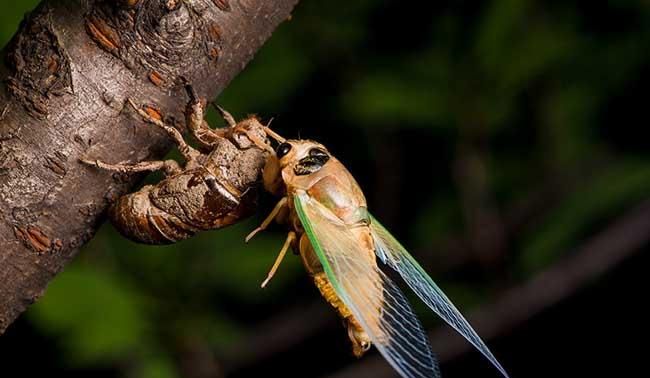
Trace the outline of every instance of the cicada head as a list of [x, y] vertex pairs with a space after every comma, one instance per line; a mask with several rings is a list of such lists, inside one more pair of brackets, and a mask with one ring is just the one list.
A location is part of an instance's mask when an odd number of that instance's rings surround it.
[[264, 180], [265, 188], [272, 193], [280, 195], [284, 192], [287, 181], [295, 177], [305, 176], [313, 174], [317, 172], [331, 159], [331, 155], [325, 147], [319, 143], [308, 140], [286, 140], [276, 148], [275, 155], [268, 158], [264, 170]]

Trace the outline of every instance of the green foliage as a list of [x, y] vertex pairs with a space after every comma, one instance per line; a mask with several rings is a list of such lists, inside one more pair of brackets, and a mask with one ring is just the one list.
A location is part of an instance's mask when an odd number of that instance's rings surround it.
[[175, 372], [175, 367], [173, 362], [169, 358], [161, 357], [146, 359], [136, 370], [133, 376], [140, 378], [175, 378], [179, 376]]
[[37, 0], [20, 0], [22, 1], [10, 4], [4, 4], [2, 12], [0, 12], [0, 46], [7, 44], [16, 31], [24, 15], [36, 6], [40, 2]]
[[100, 363], [109, 360], [117, 361], [126, 357], [138, 347], [143, 344], [147, 334], [147, 323], [144, 313], [146, 307], [143, 300], [133, 288], [120, 281], [120, 277], [113, 272], [107, 272], [99, 269], [87, 268], [80, 264], [75, 264], [51, 283], [47, 294], [29, 313], [32, 320], [40, 327], [60, 337], [67, 357], [71, 361], [76, 364]]
[[647, 198], [647, 194], [650, 190], [650, 167], [647, 161], [623, 161], [607, 169], [601, 171], [594, 177], [581, 185], [556, 208], [549, 212], [545, 218], [532, 231], [524, 243], [525, 247], [522, 252], [521, 262], [525, 275], [529, 275], [539, 269], [550, 264], [556, 259], [576, 245], [576, 240], [580, 241], [596, 226], [600, 226], [599, 220], [606, 219], [624, 209]]
[[[296, 91], [313, 69], [313, 64], [307, 59], [288, 33], [287, 29], [281, 29], [268, 42], [246, 69], [247, 74], [236, 77], [229, 87], [219, 99], [220, 104], [233, 113], [243, 115], [251, 111], [250, 104], [252, 102], [260, 105], [255, 111], [273, 112], [287, 102], [288, 98]], [[265, 62], [275, 62], [271, 65], [265, 64]]]

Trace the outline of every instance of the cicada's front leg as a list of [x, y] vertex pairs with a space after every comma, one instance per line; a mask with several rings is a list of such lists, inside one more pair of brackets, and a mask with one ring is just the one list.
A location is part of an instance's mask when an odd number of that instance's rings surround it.
[[302, 259], [304, 265], [324, 299], [335, 308], [347, 328], [349, 338], [352, 344], [352, 349], [353, 353], [356, 357], [360, 357], [371, 347], [371, 340], [358, 321], [336, 293], [313, 249], [306, 234], [303, 234], [299, 242], [299, 248]]
[[[264, 230], [275, 220], [285, 218], [288, 211], [288, 201], [286, 197], [283, 197], [276, 205], [272, 211], [263, 222], [263, 223], [248, 235], [245, 240], [247, 243], [259, 232]], [[297, 238], [295, 232], [291, 231], [290, 230], [283, 246], [266, 278], [261, 285], [263, 289], [272, 278], [283, 260], [289, 247], [293, 246]]]

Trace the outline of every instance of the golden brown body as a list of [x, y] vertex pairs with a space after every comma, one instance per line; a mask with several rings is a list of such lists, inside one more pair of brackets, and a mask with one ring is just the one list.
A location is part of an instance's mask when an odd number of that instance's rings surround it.
[[[376, 265], [374, 249], [368, 226], [369, 222], [365, 198], [356, 181], [343, 165], [321, 145], [315, 142], [306, 140], [290, 140], [282, 144], [278, 149], [278, 154], [269, 158], [264, 170], [264, 183], [267, 190], [283, 198], [261, 227], [257, 229], [253, 233], [265, 228], [272, 219], [288, 224], [292, 228], [284, 248], [289, 244], [300, 254], [304, 265], [324, 299], [335, 308], [347, 327], [354, 354], [359, 357], [371, 346], [370, 339], [350, 310], [337, 295], [334, 288], [326, 276], [323, 268], [305, 232], [294, 207], [294, 196], [300, 192], [305, 192], [327, 208], [331, 214], [346, 225], [352, 232], [365, 252], [365, 258], [368, 264]], [[357, 285], [365, 290], [377, 290], [366, 280], [359, 278]], [[279, 258], [283, 257], [284, 249]], [[277, 266], [277, 261], [271, 275]]]

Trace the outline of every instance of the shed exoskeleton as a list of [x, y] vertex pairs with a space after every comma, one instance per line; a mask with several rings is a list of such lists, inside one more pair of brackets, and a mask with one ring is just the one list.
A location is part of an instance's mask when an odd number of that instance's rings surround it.
[[[82, 162], [102, 169], [126, 173], [144, 172], [161, 170], [166, 178], [154, 185], [146, 185], [136, 192], [121, 196], [109, 209], [109, 217], [113, 225], [127, 238], [146, 244], [167, 244], [188, 238], [200, 231], [217, 229], [229, 225], [250, 214], [255, 210], [246, 196], [256, 194], [244, 188], [244, 181], [251, 182], [255, 179], [229, 182], [227, 169], [240, 170], [232, 157], [240, 150], [257, 148], [272, 152], [266, 137], [265, 127], [253, 116], [238, 122], [225, 110], [218, 108], [229, 127], [218, 129], [211, 129], [204, 119], [205, 101], [200, 100], [191, 87], [186, 86], [190, 99], [185, 112], [187, 126], [198, 143], [198, 150], [189, 145], [177, 129], [152, 116], [129, 99], [128, 102], [146, 122], [161, 128], [172, 138], [185, 161], [183, 165], [173, 160], [110, 164], [99, 160], [82, 159]], [[247, 170], [257, 173], [262, 169], [264, 162], [260, 161], [257, 166]]]

